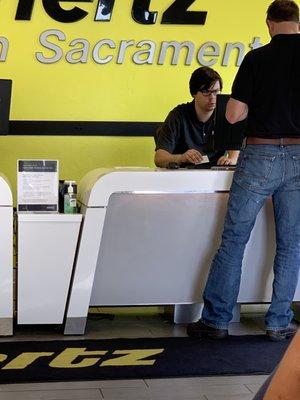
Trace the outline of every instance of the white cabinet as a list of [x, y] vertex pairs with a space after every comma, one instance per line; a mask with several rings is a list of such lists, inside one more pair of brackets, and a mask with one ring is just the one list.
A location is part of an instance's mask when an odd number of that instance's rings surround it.
[[62, 324], [65, 310], [79, 235], [82, 215], [78, 214], [26, 214], [18, 213], [18, 256], [17, 279], [17, 324]]

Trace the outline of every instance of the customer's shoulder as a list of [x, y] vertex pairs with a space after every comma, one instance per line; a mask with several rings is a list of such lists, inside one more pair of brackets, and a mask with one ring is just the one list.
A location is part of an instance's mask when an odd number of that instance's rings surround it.
[[270, 48], [270, 44], [268, 44], [252, 50], [248, 52], [245, 56], [243, 60], [243, 65], [255, 65], [260, 62], [261, 59], [265, 59], [266, 56], [269, 52]]
[[251, 59], [252, 58], [260, 57], [262, 55], [269, 51], [271, 47], [269, 42], [268, 44], [264, 45], [250, 51], [246, 54], [246, 57]]

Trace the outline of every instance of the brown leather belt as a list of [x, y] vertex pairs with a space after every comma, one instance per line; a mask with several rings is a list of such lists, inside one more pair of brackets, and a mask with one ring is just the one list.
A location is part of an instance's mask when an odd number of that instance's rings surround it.
[[292, 137], [276, 138], [270, 139], [266, 138], [252, 137], [247, 137], [246, 142], [248, 144], [263, 144], [282, 145], [291, 145], [300, 144], [300, 137]]

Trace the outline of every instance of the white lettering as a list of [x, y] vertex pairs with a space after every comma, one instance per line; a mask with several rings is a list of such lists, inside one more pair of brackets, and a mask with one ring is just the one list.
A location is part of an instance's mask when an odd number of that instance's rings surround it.
[[[211, 41], [203, 44], [200, 48], [197, 55], [197, 59], [201, 66], [210, 66], [214, 65], [217, 61], [217, 59], [213, 59], [212, 57], [219, 57], [220, 53], [220, 48], [218, 44], [215, 42]], [[210, 59], [205, 61], [204, 57], [210, 57]]]
[[52, 29], [54, 30], [48, 30], [43, 32], [40, 36], [40, 42], [42, 46], [54, 52], [53, 56], [48, 58], [43, 55], [43, 53], [39, 52], [36, 53], [36, 57], [39, 62], [47, 64], [58, 62], [62, 57], [63, 53], [62, 49], [58, 46], [48, 41], [49, 36], [56, 36], [58, 40], [63, 41], [67, 40], [65, 35], [62, 31]]
[[238, 57], [236, 63], [235, 61], [235, 65], [240, 66], [245, 54], [245, 48], [244, 44], [243, 44], [239, 42], [235, 43], [228, 43], [226, 44], [225, 51], [222, 63], [221, 65], [224, 66], [228, 66], [229, 62], [229, 57], [233, 49], [238, 49]]
[[133, 62], [140, 65], [141, 64], [153, 64], [156, 46], [154, 42], [152, 41], [145, 40], [138, 42], [136, 47], [140, 48], [145, 45], [149, 46], [149, 49], [145, 50], [141, 50], [134, 53], [133, 58]]
[[76, 39], [72, 41], [71, 40], [70, 45], [71, 47], [76, 45], [79, 44], [82, 46], [78, 48], [76, 48], [67, 52], [66, 57], [67, 62], [72, 63], [70, 64], [83, 63], [87, 63], [88, 56], [89, 50], [89, 42], [85, 39]]
[[[136, 42], [133, 40], [122, 40], [118, 43], [110, 39], [101, 39], [92, 46], [87, 39], [81, 38], [75, 38], [69, 42], [69, 50], [65, 51], [58, 44], [53, 42], [53, 40], [66, 41], [66, 36], [62, 31], [52, 29], [43, 32], [39, 38], [41, 45], [50, 52], [49, 54], [42, 51], [36, 52], [36, 59], [40, 62], [46, 64], [56, 63], [64, 59], [71, 64], [86, 64], [90, 59], [100, 65], [107, 64], [114, 60], [116, 64], [123, 64], [127, 61], [133, 61], [136, 65], [153, 64], [157, 54], [157, 65], [163, 65], [168, 62], [172, 65], [178, 65], [180, 61], [183, 65], [191, 65], [194, 60], [204, 66], [210, 66], [214, 65], [218, 62], [223, 66], [228, 66], [231, 59], [231, 65], [240, 66], [245, 54], [245, 46], [242, 42], [225, 43], [222, 50], [219, 44], [213, 41], [209, 41], [202, 44], [197, 49], [195, 43], [188, 41], [181, 42], [177, 41], [162, 41], [158, 50], [158, 44], [151, 40], [143, 40]], [[2, 44], [2, 51], [0, 54], [0, 61], [6, 60], [8, 45], [7, 39], [0, 37], [0, 44]], [[252, 41], [248, 46], [252, 49], [262, 46], [259, 37], [254, 37]], [[236, 56], [235, 58], [230, 55], [235, 52]]]
[[111, 55], [109, 55], [104, 58], [100, 58], [99, 53], [101, 48], [105, 45], [112, 49], [116, 48], [115, 42], [111, 40], [107, 39], [103, 39], [96, 44], [93, 50], [93, 59], [96, 63], [101, 64], [106, 64], [110, 62], [113, 58], [113, 56]]
[[195, 47], [193, 43], [189, 41], [182, 42], [172, 41], [168, 42], [164, 41], [163, 43], [162, 41], [161, 49], [158, 61], [159, 66], [160, 65], [164, 64], [166, 56], [167, 50], [169, 47], [173, 48], [173, 56], [171, 61], [171, 65], [177, 65], [179, 57], [180, 51], [183, 47], [187, 49], [187, 53], [185, 61], [185, 65], [191, 65], [193, 55], [194, 51], [194, 47]]
[[8, 39], [4, 37], [0, 37], [1, 50], [0, 55], [0, 62], [2, 62], [6, 61], [8, 52], [9, 44], [9, 43]]

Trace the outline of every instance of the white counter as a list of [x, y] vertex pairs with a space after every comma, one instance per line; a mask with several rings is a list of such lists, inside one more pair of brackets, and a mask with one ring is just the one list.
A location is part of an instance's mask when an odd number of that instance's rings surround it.
[[[212, 257], [218, 247], [222, 231], [228, 194], [232, 179], [233, 171], [188, 170], [115, 169], [110, 170], [97, 169], [87, 174], [79, 185], [79, 199], [81, 203], [84, 219], [66, 317], [65, 334], [76, 334], [84, 332], [89, 305], [102, 306], [175, 304], [175, 320], [187, 322], [199, 317], [202, 294]], [[270, 302], [273, 273], [272, 266], [275, 249], [274, 225], [271, 200], [266, 202], [258, 217], [245, 253], [239, 302]], [[295, 296], [300, 298], [299, 286]]]

